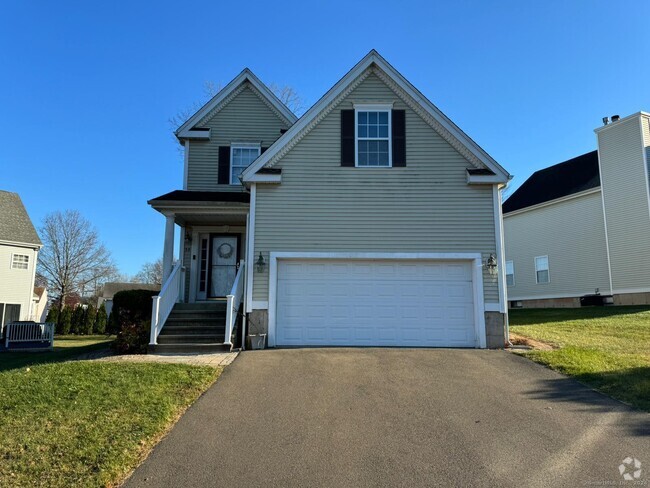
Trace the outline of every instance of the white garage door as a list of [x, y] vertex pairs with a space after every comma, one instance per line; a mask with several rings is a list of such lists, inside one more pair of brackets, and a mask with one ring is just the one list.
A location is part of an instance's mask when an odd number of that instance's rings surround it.
[[472, 269], [470, 262], [393, 260], [279, 260], [277, 278], [276, 345], [307, 345], [473, 347], [477, 345], [474, 316]]

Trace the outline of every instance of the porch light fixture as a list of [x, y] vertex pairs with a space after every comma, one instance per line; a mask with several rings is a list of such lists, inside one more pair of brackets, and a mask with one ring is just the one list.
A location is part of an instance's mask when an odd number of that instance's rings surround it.
[[262, 254], [260, 250], [259, 256], [255, 264], [257, 272], [259, 273], [263, 273], [265, 269], [266, 265], [266, 263]]
[[497, 272], [497, 260], [494, 254], [490, 254], [490, 255], [487, 259], [485, 265], [490, 275], [494, 276]]

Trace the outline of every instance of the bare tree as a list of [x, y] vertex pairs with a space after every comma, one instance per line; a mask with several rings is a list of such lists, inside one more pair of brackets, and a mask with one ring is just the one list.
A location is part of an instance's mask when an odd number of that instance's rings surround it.
[[203, 95], [201, 99], [196, 101], [186, 109], [178, 111], [175, 115], [169, 118], [168, 122], [173, 131], [175, 131], [196, 112], [209, 100], [220, 91], [222, 85], [209, 81], [205, 81], [203, 84]]
[[269, 87], [274, 94], [279, 98], [281, 102], [285, 105], [297, 116], [301, 116], [304, 111], [304, 102], [302, 98], [293, 87], [287, 85], [279, 86], [272, 82]]
[[78, 211], [68, 211], [62, 212], [55, 212], [46, 216], [39, 233], [43, 241], [44, 246], [39, 254], [38, 265], [39, 273], [47, 279], [50, 288], [57, 297], [60, 310], [63, 306], [66, 296], [73, 293], [83, 294], [88, 288], [115, 273], [116, 269], [109, 252], [100, 241], [98, 234], [89, 221], [84, 218]]
[[140, 283], [151, 284], [155, 284], [162, 285], [163, 265], [162, 258], [160, 258], [153, 262], [145, 263], [142, 267], [140, 271], [136, 274], [133, 281]]

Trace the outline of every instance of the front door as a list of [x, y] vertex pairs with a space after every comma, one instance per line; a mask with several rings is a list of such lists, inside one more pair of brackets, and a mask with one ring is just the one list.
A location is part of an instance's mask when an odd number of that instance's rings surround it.
[[230, 292], [236, 276], [238, 264], [238, 249], [239, 239], [237, 235], [210, 235], [210, 253], [208, 279], [208, 298], [226, 297]]

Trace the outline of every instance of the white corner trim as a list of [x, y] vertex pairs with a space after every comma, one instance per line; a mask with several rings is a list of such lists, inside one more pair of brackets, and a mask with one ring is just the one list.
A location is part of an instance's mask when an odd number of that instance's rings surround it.
[[188, 188], [189, 161], [189, 151], [190, 141], [185, 139], [184, 144], [184, 162], [183, 185], [183, 190], [187, 190]]
[[388, 253], [366, 252], [271, 252], [269, 254], [269, 276], [268, 325], [268, 341], [269, 347], [275, 347], [277, 334], [276, 329], [277, 283], [278, 261], [296, 259], [345, 259], [368, 260], [429, 260], [433, 261], [444, 260], [463, 260], [473, 262], [472, 273], [475, 322], [475, 331], [477, 347], [482, 348], [487, 348], [487, 341], [485, 325], [485, 314], [482, 257], [481, 253]]
[[498, 286], [500, 310], [502, 313], [506, 313], [507, 295], [505, 257], [504, 248], [505, 250], [502, 212], [501, 195], [501, 191], [498, 185], [493, 185], [494, 218], [495, 234], [496, 249], [498, 268]]
[[246, 273], [247, 277], [246, 282], [246, 303], [245, 312], [250, 313], [253, 309], [253, 302], [252, 298], [253, 292], [253, 271], [255, 259], [254, 254], [255, 221], [256, 199], [256, 184], [252, 182], [250, 191], [251, 193], [248, 220], [248, 227], [246, 231], [246, 239], [247, 249], [245, 258], [246, 266]]
[[[642, 154], [643, 164], [645, 179], [645, 185], [647, 197], [647, 201], [649, 216], [650, 218], [650, 179], [648, 163], [647, 155], [647, 151], [644, 130], [644, 124], [643, 117], [639, 117], [639, 121], [641, 140], [641, 150]], [[650, 124], [650, 121], [647, 122]]]
[[242, 176], [245, 182], [260, 169], [285, 153], [292, 146], [294, 139], [299, 140], [302, 133], [311, 129], [320, 119], [323, 113], [327, 113], [331, 106], [335, 105], [341, 94], [345, 94], [351, 87], [369, 73], [373, 65], [378, 68], [377, 75], [385, 75], [385, 79], [390, 81], [400, 88], [416, 106], [421, 107], [420, 115], [425, 117], [429, 123], [435, 123], [438, 130], [450, 136], [459, 143], [457, 149], [464, 149], [468, 156], [493, 171], [496, 175], [500, 175], [503, 183], [509, 180], [510, 174], [502, 167], [448, 118], [373, 49], [342, 78], [314, 105], [254, 163], [245, 170]]
[[604, 184], [602, 176], [602, 168], [600, 152], [600, 141], [597, 133], [597, 141], [598, 149], [597, 153], [598, 157], [598, 163], [600, 180], [601, 199], [602, 207], [606, 249], [608, 270], [609, 293], [613, 295], [614, 294], [611, 263], [609, 241], [608, 235], [607, 216], [605, 202], [605, 193]]

